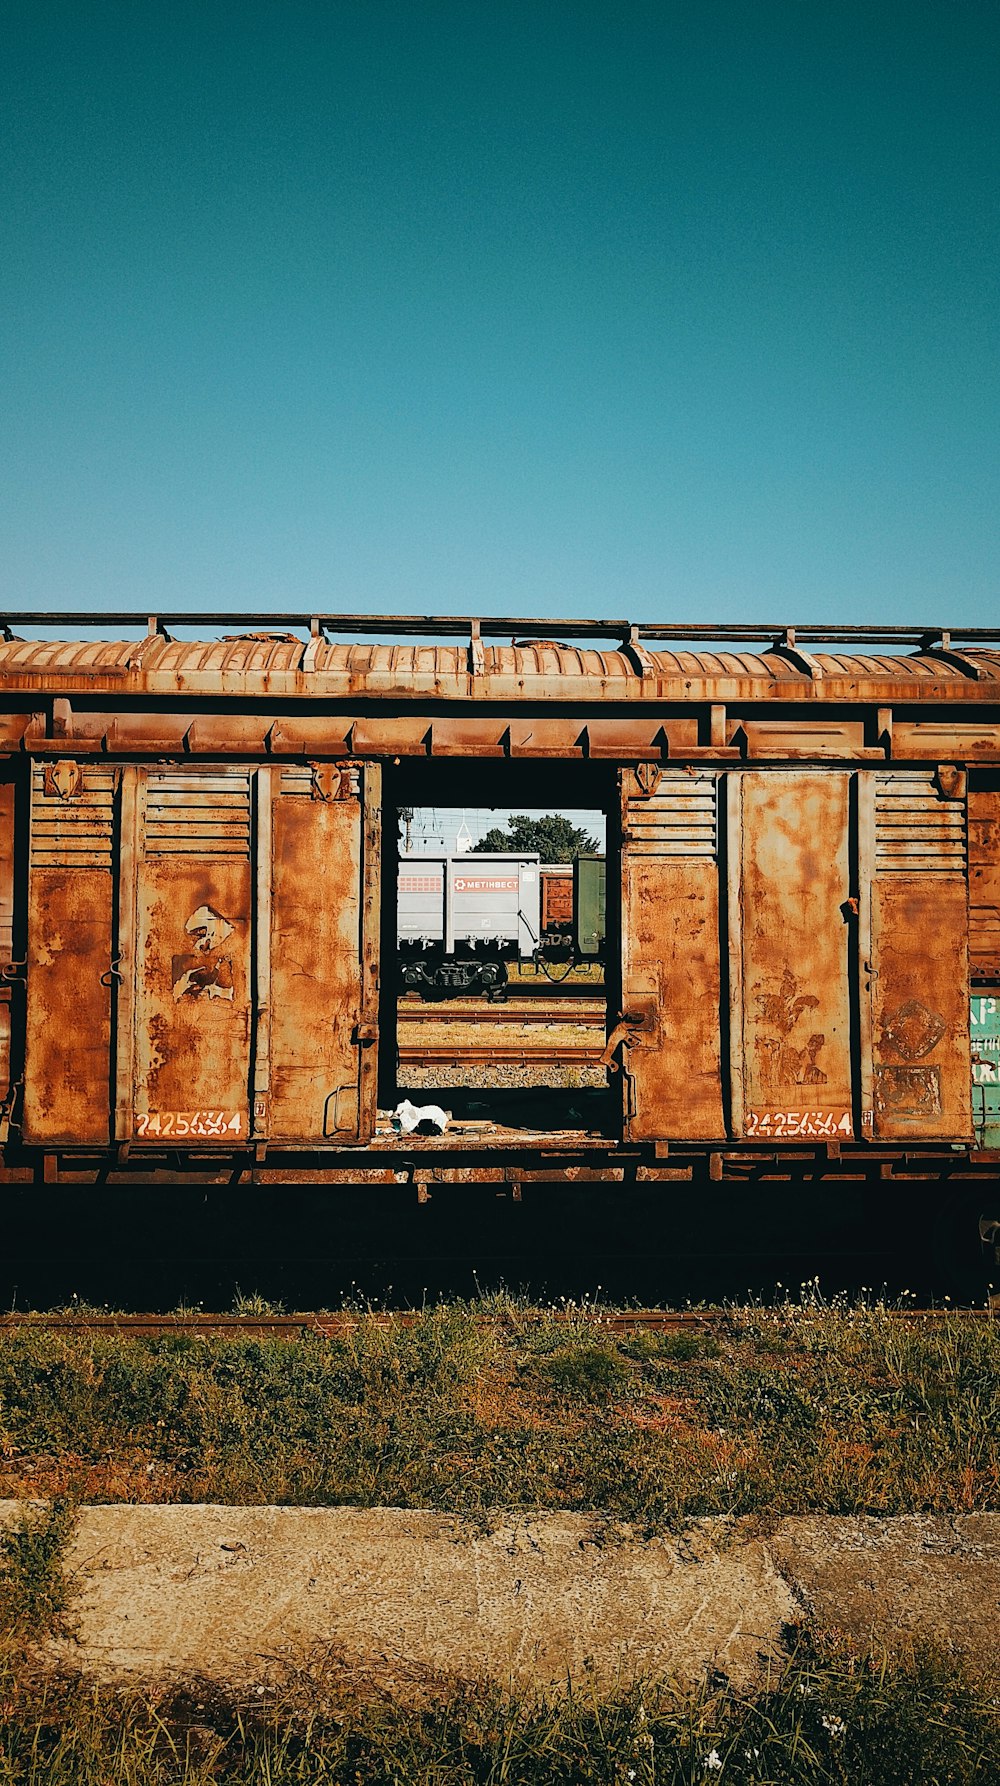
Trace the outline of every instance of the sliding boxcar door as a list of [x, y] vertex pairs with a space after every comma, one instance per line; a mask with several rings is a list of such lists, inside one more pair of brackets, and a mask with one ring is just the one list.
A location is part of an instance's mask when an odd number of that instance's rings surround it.
[[969, 894], [967, 877], [965, 776], [958, 770], [915, 767], [879, 771], [866, 775], [861, 837], [870, 885], [870, 937], [861, 966], [870, 999], [873, 1131], [877, 1138], [971, 1139], [969, 964]]
[[[0, 766], [0, 961], [6, 964], [14, 961], [15, 825], [16, 788], [13, 765], [7, 762]], [[0, 987], [0, 1142], [6, 1141], [9, 1134], [9, 1117], [11, 1108], [12, 1060], [12, 981], [8, 978]]]
[[59, 761], [32, 764], [28, 888], [28, 942], [24, 1111], [23, 1134], [27, 1144], [107, 1143], [110, 1137], [111, 1090], [110, 1077], [114, 819], [116, 771], [108, 765]]
[[737, 771], [729, 776], [729, 897], [732, 1121], [734, 1135], [765, 1139], [848, 1138], [853, 1132], [852, 1109], [850, 955], [854, 924], [851, 903], [850, 820], [851, 777], [847, 772]]
[[717, 777], [712, 771], [644, 768], [621, 771], [622, 827], [622, 1059], [625, 1135], [634, 1139], [717, 1139], [724, 1135], [720, 1063], [720, 959]]
[[970, 972], [974, 979], [995, 983], [1000, 981], [1000, 790], [995, 773], [987, 778], [988, 772], [978, 771], [979, 786], [970, 785], [968, 793], [969, 900], [970, 904], [969, 925]]
[[268, 1014], [258, 1051], [254, 1099], [269, 1106], [268, 1132], [272, 1140], [307, 1143], [364, 1141], [372, 1135], [376, 1118], [380, 819], [381, 771], [377, 765], [321, 765], [271, 768], [270, 849], [261, 844], [261, 863], [268, 854], [271, 866], [269, 939], [260, 970], [260, 999]]
[[249, 1137], [252, 885], [251, 880], [251, 812], [253, 773], [245, 767], [178, 765], [129, 771], [123, 797], [121, 942], [125, 982], [119, 996], [118, 1135], [179, 1144], [218, 1141], [230, 1144]]

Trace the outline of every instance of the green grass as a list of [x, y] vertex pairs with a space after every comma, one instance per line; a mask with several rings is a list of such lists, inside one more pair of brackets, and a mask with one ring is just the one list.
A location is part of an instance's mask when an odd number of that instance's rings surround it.
[[801, 1635], [786, 1664], [752, 1696], [735, 1695], [724, 1682], [695, 1689], [667, 1681], [635, 1683], [609, 1695], [585, 1687], [568, 1696], [518, 1698], [486, 1683], [413, 1694], [408, 1705], [365, 1691], [335, 1670], [298, 1677], [281, 1690], [233, 1697], [206, 1683], [188, 1683], [156, 1698], [102, 1691], [75, 1679], [41, 1679], [0, 1660], [0, 1786], [308, 1786], [679, 1786], [762, 1786], [973, 1786], [994, 1786], [1000, 1775], [1000, 1719], [990, 1690], [965, 1677], [948, 1658], [927, 1654], [892, 1663], [851, 1653], [836, 1643]]
[[827, 1307], [817, 1300], [770, 1309], [733, 1309], [718, 1332], [611, 1333], [592, 1308], [573, 1311], [568, 1322], [515, 1302], [429, 1306], [406, 1328], [360, 1312], [352, 1329], [338, 1339], [204, 1339], [178, 1334], [155, 1340], [29, 1327], [0, 1334], [0, 1495], [69, 1495], [78, 1500], [390, 1505], [480, 1514], [496, 1507], [596, 1511], [655, 1530], [699, 1515], [822, 1511], [841, 1514], [1000, 1509], [1000, 1323], [955, 1313], [933, 1327], [900, 1323], [881, 1307]]
[[12, 1525], [0, 1534], [0, 1633], [31, 1642], [48, 1635], [67, 1635], [71, 1628], [66, 1617], [72, 1589], [65, 1575], [65, 1557], [74, 1526], [74, 1511], [67, 1501], [58, 1497], [46, 1506], [26, 1506]]

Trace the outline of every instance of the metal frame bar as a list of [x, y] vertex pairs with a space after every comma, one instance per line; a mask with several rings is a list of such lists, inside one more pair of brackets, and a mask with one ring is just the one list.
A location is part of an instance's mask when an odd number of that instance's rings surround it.
[[0, 610], [0, 635], [9, 637], [14, 626], [89, 628], [97, 626], [144, 627], [150, 637], [174, 627], [248, 628], [273, 627], [304, 630], [314, 637], [360, 633], [406, 636], [437, 636], [480, 640], [487, 637], [555, 641], [561, 636], [614, 640], [626, 646], [644, 640], [766, 644], [772, 650], [792, 654], [805, 642], [850, 645], [912, 645], [924, 650], [953, 648], [955, 642], [1000, 644], [1000, 627], [943, 628], [812, 624], [795, 626], [756, 624], [637, 624], [626, 621], [586, 619], [456, 616], [431, 616], [255, 611], [165, 611], [152, 616], [146, 609], [87, 612]]

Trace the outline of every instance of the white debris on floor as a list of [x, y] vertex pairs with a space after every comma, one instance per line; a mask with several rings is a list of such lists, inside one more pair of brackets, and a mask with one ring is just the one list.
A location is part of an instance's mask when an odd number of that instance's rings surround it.
[[396, 1107], [392, 1115], [393, 1125], [406, 1134], [417, 1132], [427, 1133], [432, 1132], [442, 1134], [446, 1131], [451, 1120], [451, 1112], [433, 1104], [417, 1106], [404, 1098]]

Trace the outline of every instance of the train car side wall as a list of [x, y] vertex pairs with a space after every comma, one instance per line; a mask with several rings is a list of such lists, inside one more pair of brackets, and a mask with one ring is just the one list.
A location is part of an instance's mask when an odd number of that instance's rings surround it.
[[[377, 761], [262, 763], [245, 760], [132, 762], [51, 757], [23, 760], [0, 785], [0, 918], [10, 970], [0, 1003], [0, 1063], [8, 1093], [23, 1050], [22, 1139], [30, 1148], [126, 1149], [170, 1142], [190, 1150], [266, 1146], [329, 1148], [367, 1143], [375, 1132], [380, 980], [381, 770]], [[621, 921], [611, 941], [620, 952], [621, 1009], [609, 1012], [610, 1050], [620, 1064], [621, 1132], [625, 1142], [872, 1144], [994, 1144], [993, 1096], [971, 1096], [970, 987], [975, 1005], [980, 1089], [992, 1087], [995, 1007], [1000, 977], [1000, 788], [995, 771], [926, 764], [713, 764], [627, 766], [620, 770]], [[538, 863], [515, 859], [518, 922], [527, 893], [538, 932]], [[490, 877], [473, 856], [452, 860], [456, 879]], [[14, 954], [17, 923], [26, 928], [26, 987]]]
[[856, 1141], [886, 1139], [971, 1140], [967, 830], [965, 774], [921, 768], [880, 771], [804, 768], [622, 772], [622, 1046], [625, 1133], [636, 1139]]
[[282, 1138], [306, 1144], [367, 1140], [374, 1127], [377, 1039], [380, 800], [378, 767], [346, 764], [326, 769], [177, 764], [151, 767], [61, 764], [32, 770], [24, 1140], [30, 1145], [171, 1142], [193, 1147]]

